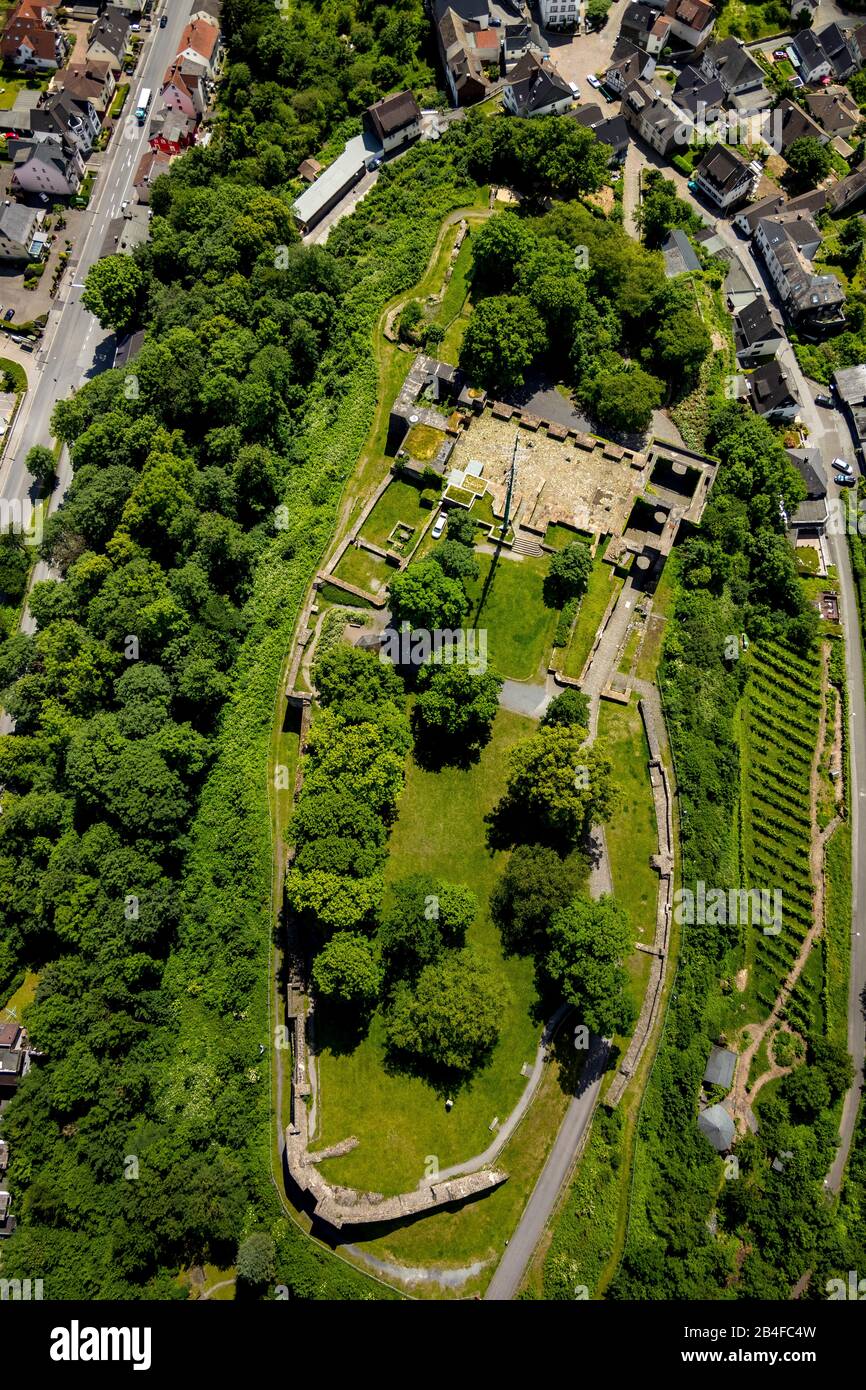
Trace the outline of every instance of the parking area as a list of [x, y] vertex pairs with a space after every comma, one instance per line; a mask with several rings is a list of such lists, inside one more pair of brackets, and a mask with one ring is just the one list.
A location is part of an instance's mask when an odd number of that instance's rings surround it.
[[605, 24], [600, 30], [572, 35], [566, 35], [545, 31], [544, 36], [549, 46], [551, 59], [565, 80], [578, 84], [582, 103], [596, 102], [605, 110], [609, 105], [601, 93], [594, 90], [587, 80], [587, 75], [604, 71], [610, 64], [612, 51], [616, 43], [623, 15], [628, 6], [629, 0], [614, 0]]
[[[43, 314], [47, 314], [53, 303], [51, 291], [55, 270], [63, 253], [68, 250], [72, 261], [75, 257], [75, 248], [80, 245], [86, 233], [89, 215], [86, 211], [64, 208], [59, 218], [52, 213], [50, 205], [44, 209], [36, 195], [18, 200], [45, 212], [42, 228], [52, 239], [42, 275], [33, 289], [25, 288], [24, 261], [0, 261], [0, 318], [6, 326], [10, 321], [6, 316], [12, 310], [11, 322], [17, 324], [31, 321]], [[0, 199], [16, 198], [9, 190], [11, 166], [5, 163], [0, 174]]]

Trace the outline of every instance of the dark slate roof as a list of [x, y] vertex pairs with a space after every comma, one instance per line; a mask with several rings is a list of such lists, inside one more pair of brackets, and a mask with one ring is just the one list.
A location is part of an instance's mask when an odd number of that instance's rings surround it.
[[733, 1143], [735, 1131], [733, 1119], [721, 1104], [717, 1104], [705, 1110], [698, 1115], [698, 1126], [701, 1132], [718, 1152], [724, 1152], [730, 1148]]
[[708, 152], [696, 167], [696, 171], [723, 195], [742, 183], [744, 176], [749, 175], [748, 165], [736, 152], [727, 146], [717, 143]]
[[762, 296], [758, 296], [754, 301], [740, 310], [736, 317], [737, 337], [738, 349], [743, 350], [772, 337], [784, 334], [783, 326], [777, 313]]
[[807, 500], [820, 500], [826, 497], [827, 491], [823, 476], [820, 451], [816, 448], [807, 448], [799, 450], [787, 450], [788, 456], [800, 474], [807, 488]]
[[793, 47], [809, 70], [816, 67], [827, 60], [823, 49], [812, 32], [804, 29], [793, 38]]
[[678, 274], [700, 270], [700, 262], [685, 233], [680, 229], [672, 229], [661, 248], [664, 255], [666, 270], [666, 275], [670, 278]]
[[417, 122], [420, 118], [420, 109], [411, 91], [404, 91], [384, 98], [367, 109], [367, 115], [381, 140]]
[[799, 403], [790, 386], [786, 375], [779, 362], [774, 360], [756, 369], [748, 379], [753, 406], [757, 413], [765, 414], [787, 405]]
[[717, 1085], [729, 1089], [732, 1083], [737, 1059], [737, 1054], [730, 1050], [719, 1046], [713, 1046], [711, 1050], [703, 1078], [704, 1083], [708, 1085]]

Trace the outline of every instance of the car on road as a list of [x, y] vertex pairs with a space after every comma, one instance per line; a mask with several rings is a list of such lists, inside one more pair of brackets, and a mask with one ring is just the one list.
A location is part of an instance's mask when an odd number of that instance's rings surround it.
[[442, 512], [437, 518], [432, 529], [432, 539], [439, 539], [444, 531], [447, 520], [447, 514]]
[[167, 23], [167, 15], [163, 13], [160, 17], [159, 23], [161, 28], [166, 27]]
[[855, 477], [850, 474], [836, 474], [834, 480], [838, 486], [851, 487], [855, 485], [856, 481]]
[[824, 394], [819, 394], [815, 396], [815, 404], [823, 408], [833, 408], [834, 404], [832, 397]]
[[600, 89], [602, 84], [599, 78], [593, 73], [587, 74], [587, 82], [595, 89]]
[[10, 321], [14, 319], [15, 313], [14, 308], [9, 308], [3, 315], [5, 321]]

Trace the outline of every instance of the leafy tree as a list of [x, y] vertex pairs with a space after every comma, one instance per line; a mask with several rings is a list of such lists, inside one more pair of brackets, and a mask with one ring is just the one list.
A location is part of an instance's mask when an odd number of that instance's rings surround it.
[[584, 837], [593, 823], [607, 819], [611, 808], [610, 764], [599, 744], [586, 744], [586, 730], [573, 726], [555, 725], [541, 728], [538, 734], [511, 750], [506, 794], [490, 820], [493, 840], [523, 838], [514, 834], [517, 826], [531, 825], [535, 834], [556, 844], [573, 844]]
[[354, 878], [325, 870], [313, 870], [307, 873], [291, 868], [286, 881], [286, 898], [291, 909], [298, 914], [310, 914], [320, 929], [326, 931], [349, 932], [354, 928], [371, 923], [379, 907], [383, 890], [382, 878], [377, 874], [364, 879]]
[[854, 1072], [851, 1058], [845, 1046], [817, 1036], [811, 1043], [811, 1051], [815, 1065], [823, 1074], [828, 1084], [832, 1100], [836, 1100], [846, 1092], [854, 1082]]
[[536, 954], [545, 948], [550, 923], [556, 912], [565, 907], [578, 892], [581, 882], [579, 869], [571, 857], [563, 859], [550, 847], [538, 844], [516, 845], [491, 898], [491, 913], [500, 931], [506, 951], [521, 954]]
[[790, 176], [792, 188], [800, 191], [813, 188], [829, 173], [831, 166], [831, 157], [828, 148], [815, 137], [805, 136], [794, 140], [786, 152], [785, 157], [791, 172]]
[[586, 24], [593, 29], [600, 29], [606, 21], [611, 5], [611, 0], [587, 0], [584, 11]]
[[475, 306], [460, 349], [460, 366], [471, 380], [491, 390], [510, 390], [522, 385], [527, 371], [546, 346], [546, 335], [543, 320], [527, 299], [517, 296], [500, 296], [483, 300]]
[[448, 577], [470, 583], [477, 579], [479, 571], [477, 562], [471, 546], [461, 543], [449, 535], [448, 539], [441, 541], [430, 553], [430, 557], [436, 561]]
[[263, 1232], [255, 1232], [242, 1241], [238, 1247], [236, 1262], [237, 1280], [253, 1289], [261, 1290], [274, 1282], [276, 1273], [276, 1251], [274, 1241], [270, 1234]]
[[414, 978], [423, 967], [438, 958], [444, 950], [462, 947], [466, 934], [476, 915], [475, 895], [467, 888], [447, 883], [427, 875], [412, 875], [391, 885], [391, 902], [382, 917], [380, 936], [383, 957], [389, 980]]
[[464, 589], [458, 581], [448, 577], [433, 559], [428, 558], [410, 566], [392, 579], [389, 593], [392, 618], [397, 627], [407, 622], [411, 629], [430, 632], [458, 629], [469, 604]]
[[645, 177], [645, 191], [641, 202], [638, 218], [645, 245], [653, 250], [661, 247], [671, 229], [697, 230], [701, 225], [701, 219], [691, 205], [678, 197], [675, 183], [663, 177], [659, 171], [653, 169]]
[[498, 711], [498, 698], [504, 681], [491, 670], [475, 673], [464, 663], [438, 665], [428, 662], [419, 673], [419, 694], [412, 714], [416, 737], [427, 757], [433, 754], [437, 759], [462, 761], [475, 755], [489, 740], [493, 722]]
[[605, 1036], [626, 1032], [635, 1017], [635, 1008], [628, 991], [628, 976], [622, 964], [634, 949], [634, 934], [627, 913], [612, 897], [604, 895], [596, 901], [583, 897], [575, 897], [570, 904], [556, 913], [550, 924], [550, 949], [546, 963], [549, 974], [561, 989], [566, 1000], [576, 1007], [580, 1021], [594, 1033]]
[[586, 589], [593, 563], [591, 552], [588, 545], [580, 541], [575, 541], [566, 546], [552, 557], [544, 583], [544, 601], [551, 607], [560, 608], [571, 599], [582, 596]]
[[866, 228], [861, 217], [855, 216], [846, 220], [841, 226], [839, 237], [841, 251], [840, 258], [848, 276], [853, 277], [862, 260], [866, 241]]
[[695, 380], [701, 365], [711, 351], [712, 339], [701, 319], [694, 313], [688, 310], [680, 309], [665, 316], [654, 337], [653, 354], [661, 376], [677, 384], [678, 393], [684, 392]]
[[412, 299], [406, 304], [399, 317], [398, 333], [401, 342], [417, 344], [420, 340], [421, 329], [424, 319], [423, 307], [418, 300]]
[[474, 545], [476, 524], [470, 512], [456, 507], [448, 513], [446, 536], [447, 541], [455, 542], [471, 549]]
[[534, 237], [527, 223], [512, 212], [505, 212], [488, 220], [472, 236], [472, 280], [476, 294], [509, 292], [514, 288], [533, 245]]
[[831, 1104], [831, 1089], [824, 1071], [813, 1065], [801, 1065], [783, 1079], [782, 1091], [794, 1114], [802, 1121], [811, 1121]]
[[379, 660], [377, 654], [341, 643], [331, 648], [318, 657], [314, 666], [313, 677], [320, 703], [324, 709], [351, 701], [373, 706], [383, 701], [402, 700], [403, 687], [399, 677], [391, 666]]
[[41, 486], [46, 487], [53, 483], [56, 469], [56, 464], [53, 451], [45, 445], [32, 445], [25, 458], [25, 468]]
[[589, 701], [587, 695], [569, 686], [553, 699], [542, 717], [541, 727], [557, 725], [574, 725], [588, 729], [589, 711]]
[[0, 593], [8, 600], [15, 602], [23, 596], [30, 568], [31, 556], [21, 535], [11, 532], [0, 533]]
[[366, 1012], [374, 1006], [380, 994], [382, 977], [375, 945], [369, 938], [357, 933], [342, 931], [336, 933], [315, 958], [312, 970], [314, 986], [320, 994], [336, 999]]
[[639, 367], [634, 366], [626, 371], [601, 370], [589, 385], [589, 396], [592, 407], [600, 424], [616, 431], [641, 432], [648, 427], [654, 410], [658, 409], [664, 397], [664, 387], [662, 382]]
[[133, 259], [126, 255], [112, 255], [96, 261], [89, 271], [82, 297], [83, 304], [98, 320], [101, 326], [123, 333], [129, 331], [138, 322], [141, 306], [141, 299], [145, 283], [141, 272]]
[[414, 990], [406, 985], [400, 987], [386, 1021], [388, 1044], [395, 1052], [408, 1054], [435, 1068], [470, 1074], [486, 1059], [498, 1038], [506, 997], [505, 987], [497, 980], [490, 966], [470, 950], [446, 952], [422, 970]]

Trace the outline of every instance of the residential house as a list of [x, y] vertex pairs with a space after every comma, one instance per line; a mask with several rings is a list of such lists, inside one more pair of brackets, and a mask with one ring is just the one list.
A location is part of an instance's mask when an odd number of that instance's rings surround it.
[[790, 527], [801, 536], [810, 537], [823, 535], [829, 518], [827, 503], [827, 490], [824, 478], [820, 451], [814, 446], [796, 450], [785, 450], [789, 458], [799, 473], [806, 486], [806, 496], [790, 519]]
[[774, 360], [757, 368], [747, 379], [750, 403], [755, 412], [773, 423], [792, 422], [801, 409], [801, 404], [793, 389], [783, 368], [778, 361]]
[[786, 98], [779, 103], [778, 107], [767, 115], [765, 123], [765, 138], [776, 152], [784, 154], [797, 139], [812, 138], [825, 145], [830, 137], [800, 106]]
[[681, 72], [677, 81], [673, 97], [674, 104], [686, 111], [691, 119], [700, 125], [707, 126], [715, 124], [719, 119], [725, 107], [726, 95], [720, 81], [716, 78], [708, 80], [701, 69], [688, 65]]
[[541, 20], [544, 27], [553, 30], [572, 30], [578, 25], [580, 18], [580, 5], [579, 0], [540, 0], [540, 10]]
[[[18, 1022], [0, 1023], [0, 1099], [7, 1098], [17, 1087], [19, 1081], [29, 1068], [29, 1061], [27, 1045], [27, 1035]], [[3, 240], [9, 220], [6, 215], [12, 210], [28, 214], [33, 220], [34, 229], [37, 213], [16, 204], [6, 204], [0, 214], [0, 255], [4, 255]], [[25, 239], [29, 240], [25, 232]]]
[[671, 22], [665, 15], [659, 15], [647, 3], [630, 3], [623, 13], [620, 30], [620, 37], [629, 41], [652, 56], [658, 57], [670, 38]]
[[656, 91], [643, 82], [635, 81], [627, 88], [622, 100], [622, 113], [628, 125], [662, 155], [666, 156], [675, 150], [675, 146], [688, 144], [692, 128], [685, 115], [664, 98], [656, 96]]
[[716, 12], [705, 0], [668, 0], [663, 13], [670, 22], [670, 32], [672, 37], [692, 50], [700, 50], [708, 43], [715, 22]]
[[364, 120], [365, 125], [379, 140], [385, 153], [389, 153], [418, 138], [421, 130], [421, 111], [411, 91], [404, 91], [382, 99], [366, 110]]
[[297, 173], [306, 183], [312, 183], [318, 175], [322, 172], [323, 166], [314, 157], [309, 157], [303, 161], [298, 167]]
[[786, 315], [797, 327], [812, 335], [844, 325], [844, 290], [835, 275], [816, 275], [809, 264], [808, 253], [820, 243], [820, 234], [808, 218], [795, 218], [784, 221], [777, 217], [760, 220], [755, 231], [754, 238], [776, 287]]
[[221, 0], [193, 0], [190, 18], [193, 21], [200, 18], [209, 18], [214, 21], [219, 22], [221, 17], [222, 5]]
[[188, 24], [183, 31], [176, 56], [176, 61], [188, 61], [201, 69], [208, 80], [215, 78], [221, 52], [220, 30], [217, 22], [209, 18], [199, 18]]
[[833, 73], [838, 80], [843, 81], [860, 68], [861, 60], [858, 45], [851, 34], [834, 22], [828, 25], [815, 36], [831, 65]]
[[866, 365], [860, 364], [848, 368], [838, 369], [832, 375], [837, 397], [847, 417], [858, 446], [858, 451], [861, 461], [866, 457]]
[[91, 103], [103, 121], [110, 108], [117, 86], [115, 77], [110, 64], [106, 62], [86, 62], [78, 64], [71, 64], [54, 74], [49, 91], [66, 91], [76, 100], [85, 99]]
[[758, 296], [735, 314], [735, 343], [738, 362], [743, 366], [751, 366], [763, 358], [777, 356], [787, 340], [782, 319], [777, 309], [762, 296]]
[[866, 171], [862, 166], [828, 189], [826, 194], [827, 210], [834, 214], [848, 213], [849, 209], [858, 204], [866, 193]]
[[133, 185], [139, 203], [149, 204], [152, 184], [161, 175], [168, 172], [170, 165], [170, 156], [160, 150], [148, 149], [142, 158], [136, 170]]
[[78, 191], [84, 176], [84, 163], [77, 145], [56, 135], [49, 135], [44, 138], [10, 143], [15, 148], [8, 151], [12, 160], [11, 188], [17, 192], [45, 194], [51, 198], [74, 196]]
[[786, 200], [784, 195], [780, 192], [764, 198], [744, 208], [736, 214], [733, 219], [734, 225], [748, 237], [752, 236], [758, 223], [762, 218], [774, 216], [784, 205]]
[[718, 79], [721, 84], [730, 104], [742, 113], [760, 109], [771, 101], [771, 96], [764, 85], [763, 72], [760, 67], [737, 39], [730, 37], [706, 49], [701, 60], [701, 69], [708, 80]]
[[846, 137], [852, 134], [863, 119], [856, 105], [845, 91], [823, 89], [806, 95], [806, 105], [811, 116], [829, 135]]
[[0, 1189], [0, 1238], [11, 1235], [16, 1226], [16, 1219], [11, 1213], [11, 1198], [9, 1192], [4, 1189]]
[[832, 63], [815, 35], [811, 30], [803, 30], [793, 38], [791, 46], [797, 57], [800, 75], [805, 83], [816, 82], [832, 73]]
[[530, 49], [517, 63], [512, 70], [503, 94], [504, 106], [514, 115], [524, 117], [562, 114], [574, 105], [575, 95], [570, 85], [559, 73], [549, 60], [542, 60]]
[[65, 56], [66, 46], [64, 36], [51, 12], [51, 4], [30, 3], [30, 0], [23, 0], [10, 14], [0, 39], [0, 53], [4, 62], [33, 72], [48, 71], [58, 68]]
[[693, 179], [699, 188], [717, 208], [724, 211], [743, 201], [748, 195], [755, 181], [755, 174], [748, 164], [733, 148], [716, 142], [693, 171]]
[[665, 273], [667, 278], [672, 278], [679, 274], [700, 271], [700, 261], [691, 244], [688, 237], [682, 229], [677, 228], [671, 230], [661, 248], [665, 262]]
[[630, 82], [637, 80], [651, 80], [656, 68], [656, 59], [627, 40], [619, 39], [614, 47], [611, 63], [605, 73], [605, 86], [613, 92], [619, 95], [623, 93]]
[[451, 98], [455, 105], [464, 105], [479, 101], [487, 95], [491, 79], [498, 80], [501, 70], [507, 71], [529, 49], [533, 40], [533, 30], [528, 10], [522, 0], [430, 0], [440, 54]]
[[75, 143], [84, 158], [90, 153], [101, 129], [99, 114], [88, 98], [75, 98], [69, 90], [61, 90], [47, 96], [31, 114], [31, 129], [34, 134], [45, 133], [67, 138]]
[[87, 61], [108, 62], [116, 76], [122, 71], [130, 30], [130, 22], [125, 13], [113, 6], [109, 6], [91, 28], [87, 52]]
[[201, 118], [207, 106], [208, 99], [202, 74], [194, 69], [193, 64], [176, 59], [166, 72], [161, 90], [161, 103], [166, 109], [179, 112], [195, 121]]
[[592, 129], [599, 142], [606, 144], [611, 148], [610, 164], [614, 165], [623, 163], [627, 153], [629, 142], [629, 134], [628, 127], [622, 115], [606, 118], [598, 104], [590, 104], [572, 112], [573, 117], [580, 124]]
[[195, 142], [196, 121], [182, 112], [162, 108], [151, 121], [148, 140], [151, 150], [159, 150], [171, 156], [178, 154]]

